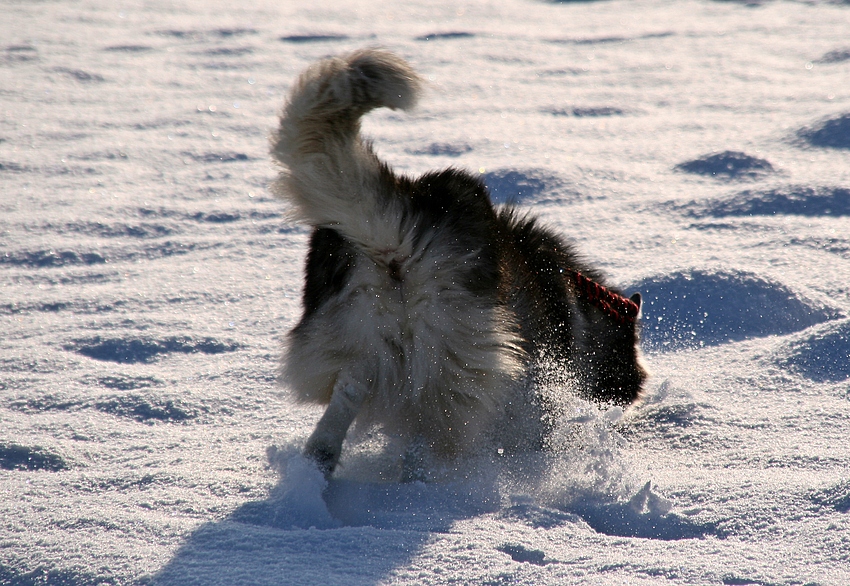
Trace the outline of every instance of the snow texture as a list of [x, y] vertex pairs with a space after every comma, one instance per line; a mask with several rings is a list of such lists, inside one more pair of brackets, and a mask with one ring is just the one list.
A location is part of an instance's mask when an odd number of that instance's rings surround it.
[[[844, 585], [850, 583], [850, 7], [846, 2], [617, 0], [582, 2], [531, 0], [249, 2], [9, 0], [0, 12], [0, 585], [130, 585], [593, 584]], [[295, 404], [275, 382], [281, 339], [298, 318], [307, 233], [267, 191], [275, 176], [266, 139], [297, 73], [319, 58], [371, 45], [381, 45], [407, 58], [429, 83], [420, 105], [411, 113], [376, 111], [363, 122], [380, 155], [405, 174], [454, 165], [480, 173], [497, 203], [514, 203], [562, 231], [623, 290], [644, 295], [644, 348], [652, 374], [643, 405], [605, 410], [564, 393], [550, 453], [505, 455], [494, 451], [428, 473], [429, 482], [397, 483], [403, 448], [377, 430], [364, 428], [347, 440], [339, 470], [329, 482], [299, 453], [321, 410]]]

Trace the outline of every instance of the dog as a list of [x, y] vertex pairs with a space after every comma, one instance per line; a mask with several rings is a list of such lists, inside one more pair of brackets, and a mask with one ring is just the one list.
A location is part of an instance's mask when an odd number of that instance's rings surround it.
[[[581, 260], [571, 244], [533, 218], [510, 207], [495, 208], [480, 177], [454, 167], [412, 178], [397, 174], [376, 156], [370, 143], [360, 136], [360, 118], [377, 107], [406, 110], [414, 106], [424, 83], [407, 62], [385, 50], [371, 48], [320, 61], [307, 69], [295, 83], [271, 140], [271, 154], [282, 169], [272, 188], [275, 195], [289, 203], [297, 220], [312, 227], [306, 263], [302, 318], [289, 334], [281, 366], [281, 379], [299, 401], [327, 405], [303, 452], [329, 477], [339, 461], [344, 440], [353, 422], [380, 426], [388, 433], [424, 447], [443, 461], [480, 448], [484, 440], [500, 442], [514, 427], [535, 426], [546, 417], [546, 404], [533, 390], [554, 376], [573, 380], [580, 395], [598, 402], [624, 406], [637, 401], [647, 375], [638, 351], [640, 294], [627, 298], [604, 284], [602, 274]], [[538, 421], [519, 421], [524, 416]]]

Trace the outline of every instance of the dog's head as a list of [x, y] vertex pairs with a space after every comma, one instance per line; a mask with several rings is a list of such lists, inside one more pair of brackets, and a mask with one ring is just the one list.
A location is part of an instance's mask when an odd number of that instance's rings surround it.
[[610, 303], [627, 309], [623, 311], [601, 309], [595, 320], [594, 327], [595, 334], [589, 342], [587, 350], [592, 373], [588, 382], [587, 395], [595, 400], [621, 406], [629, 405], [639, 400], [643, 385], [649, 374], [643, 363], [639, 348], [640, 314], [641, 296], [637, 292], [628, 299], [610, 290]]

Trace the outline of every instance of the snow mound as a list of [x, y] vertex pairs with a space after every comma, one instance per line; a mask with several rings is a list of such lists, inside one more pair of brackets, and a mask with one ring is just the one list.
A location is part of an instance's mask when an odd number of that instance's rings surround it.
[[844, 62], [850, 60], [850, 49], [846, 48], [838, 49], [832, 50], [824, 54], [818, 61], [819, 63], [828, 64]]
[[472, 151], [473, 147], [465, 143], [441, 143], [432, 143], [427, 146], [420, 149], [408, 150], [410, 154], [420, 155], [439, 156], [458, 157]]
[[189, 41], [194, 43], [206, 41], [227, 39], [249, 35], [257, 35], [259, 31], [253, 28], [232, 27], [225, 27], [227, 28], [197, 29], [172, 28], [155, 31], [154, 34], [165, 37], [169, 37]]
[[850, 113], [846, 113], [841, 115], [821, 121], [812, 126], [808, 126], [798, 130], [797, 135], [801, 140], [811, 146], [823, 148], [850, 149]]
[[180, 232], [181, 228], [176, 224], [168, 225], [161, 223], [144, 222], [140, 223], [132, 223], [121, 222], [113, 223], [82, 221], [76, 221], [57, 224], [46, 224], [41, 229], [45, 231], [54, 232], [58, 234], [81, 234], [103, 238], [136, 238], [140, 239], [157, 238], [173, 235]]
[[186, 151], [183, 155], [197, 162], [217, 164], [243, 161], [247, 161], [251, 160], [247, 154], [236, 152], [208, 152], [199, 154]]
[[643, 405], [636, 417], [630, 421], [631, 429], [650, 432], [655, 436], [673, 439], [681, 429], [693, 427], [705, 422], [705, 418], [701, 415], [702, 406], [692, 402], [655, 405]]
[[791, 344], [787, 357], [779, 361], [785, 366], [805, 377], [816, 382], [840, 382], [850, 378], [850, 321], [844, 321], [836, 325], [831, 324]]
[[693, 160], [684, 162], [675, 166], [676, 170], [693, 174], [708, 176], [719, 179], [733, 180], [756, 179], [774, 172], [774, 168], [769, 161], [748, 155], [742, 152], [732, 151], [725, 151], [720, 153], [703, 156]]
[[140, 389], [145, 389], [163, 386], [165, 383], [161, 380], [151, 376], [133, 376], [119, 373], [115, 373], [107, 376], [87, 378], [83, 381], [93, 383], [108, 388], [122, 391]]
[[731, 197], [687, 204], [682, 208], [690, 215], [697, 217], [760, 216], [794, 215], [812, 217], [829, 217], [850, 216], [850, 188], [815, 186], [800, 186], [792, 185], [763, 191], [745, 190]]
[[850, 512], [850, 481], [846, 480], [825, 489], [814, 491], [810, 494], [810, 498], [816, 505], [821, 506], [830, 507], [841, 513], [846, 513]]
[[664, 351], [715, 345], [757, 337], [788, 334], [802, 330], [837, 316], [837, 312], [808, 301], [781, 284], [746, 272], [692, 270], [684, 272], [647, 279], [628, 288], [642, 293], [644, 301], [642, 308], [643, 316], [642, 343], [646, 349], [652, 351]]
[[0, 443], [0, 469], [9, 470], [37, 470], [58, 471], [66, 469], [68, 466], [64, 458], [39, 446], [26, 446], [13, 443]]
[[575, 106], [567, 108], [558, 108], [556, 107], [544, 109], [543, 112], [548, 113], [554, 116], [563, 117], [569, 116], [572, 117], [605, 117], [622, 116], [627, 112], [621, 108], [612, 106]]
[[96, 360], [123, 363], [151, 363], [163, 356], [173, 353], [194, 354], [192, 353], [218, 354], [237, 351], [242, 346], [234, 342], [223, 342], [210, 338], [193, 339], [189, 337], [168, 337], [160, 340], [130, 336], [122, 338], [103, 338], [96, 336], [92, 338], [76, 340], [65, 346], [65, 350], [70, 350]]
[[[17, 411], [28, 414], [69, 412], [90, 409], [118, 417], [128, 418], [138, 422], [151, 424], [156, 422], [185, 423], [197, 419], [202, 414], [208, 414], [211, 410], [207, 406], [190, 402], [182, 398], [130, 393], [117, 395], [103, 395], [92, 400], [79, 396], [68, 396], [48, 394], [35, 398], [12, 400], [8, 406]], [[163, 383], [144, 377], [135, 378], [118, 375], [98, 378], [93, 377], [83, 378], [82, 383], [100, 385], [119, 390], [127, 390], [157, 386]]]
[[153, 47], [147, 45], [129, 44], [121, 44], [119, 45], [115, 45], [104, 47], [103, 51], [109, 52], [126, 53], [143, 53], [154, 50]]
[[539, 201], [545, 193], [557, 199], [554, 193], [563, 183], [560, 178], [545, 170], [533, 169], [503, 169], [483, 174], [483, 180], [490, 193], [491, 199], [495, 204], [524, 204]]
[[67, 77], [72, 80], [82, 83], [98, 83], [106, 81], [104, 77], [98, 74], [86, 72], [86, 71], [71, 68], [61, 67], [55, 67], [50, 70]]
[[280, 41], [288, 43], [301, 44], [311, 43], [344, 41], [349, 39], [348, 35], [332, 34], [317, 34], [299, 34], [283, 36], [279, 38]]
[[99, 252], [88, 252], [69, 250], [58, 250], [50, 249], [46, 250], [24, 251], [8, 253], [0, 257], [0, 264], [6, 264], [16, 266], [32, 268], [59, 267], [69, 265], [93, 265], [104, 264], [108, 261]]
[[97, 410], [115, 416], [129, 418], [141, 422], [185, 422], [197, 418], [201, 409], [194, 408], [177, 399], [169, 399], [141, 396], [132, 394], [106, 397], [94, 403], [93, 407]]
[[[9, 265], [13, 267], [45, 269], [76, 266], [91, 267], [128, 261], [136, 261], [151, 260], [187, 254], [191, 252], [220, 247], [219, 243], [182, 242], [167, 240], [139, 248], [133, 245], [107, 250], [94, 251], [87, 247], [75, 250], [58, 248], [34, 250], [11, 251], [0, 257], [0, 266]], [[156, 238], [161, 234], [154, 234], [141, 227], [134, 236], [138, 238]], [[217, 220], [198, 217], [200, 221], [223, 223], [233, 220]], [[127, 231], [135, 231], [131, 227]]]
[[421, 41], [448, 40], [463, 39], [473, 38], [475, 34], [470, 32], [462, 31], [452, 31], [448, 32], [444, 32], [432, 33], [416, 37], [416, 40]]
[[[694, 522], [678, 514], [668, 514], [669, 502], [648, 490], [648, 483], [645, 497], [643, 488], [628, 504], [588, 504], [573, 508], [575, 513], [581, 516], [588, 525], [601, 534], [623, 537], [633, 537], [666, 541], [701, 538], [710, 535], [725, 537], [724, 532], [714, 523], [700, 523]], [[635, 499], [650, 502], [646, 510], [639, 509], [634, 506]]]

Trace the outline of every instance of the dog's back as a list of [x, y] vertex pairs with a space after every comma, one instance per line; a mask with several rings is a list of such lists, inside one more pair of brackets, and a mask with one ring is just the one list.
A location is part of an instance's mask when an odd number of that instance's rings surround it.
[[360, 137], [360, 118], [374, 107], [407, 108], [414, 104], [421, 82], [405, 62], [385, 51], [367, 50], [320, 62], [302, 75], [293, 91], [272, 144], [272, 154], [284, 166], [275, 193], [293, 204], [295, 216], [314, 227], [307, 262], [303, 317], [289, 337], [281, 374], [300, 400], [330, 405], [306, 447], [308, 453], [329, 471], [335, 466], [343, 438], [353, 419], [381, 424], [390, 432], [421, 438], [437, 453], [447, 456], [473, 447], [521, 387], [525, 389], [531, 365], [554, 357], [561, 368], [579, 364], [574, 370], [592, 397], [625, 404], [636, 398], [644, 374], [637, 361], [635, 320], [614, 324], [602, 305], [582, 296], [574, 274], [599, 278], [589, 267], [581, 266], [568, 246], [555, 235], [508, 210], [495, 210], [479, 178], [458, 170], [429, 173], [415, 180], [395, 175]]

